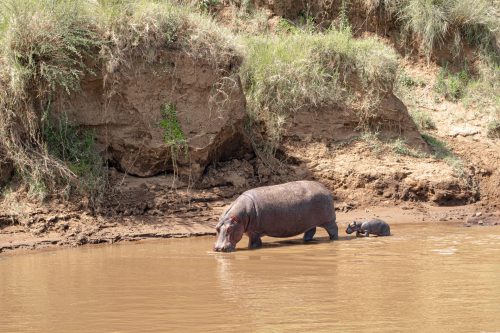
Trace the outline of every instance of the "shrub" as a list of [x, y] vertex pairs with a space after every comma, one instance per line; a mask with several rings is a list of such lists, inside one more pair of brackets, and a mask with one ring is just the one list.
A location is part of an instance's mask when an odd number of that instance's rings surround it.
[[19, 174], [31, 185], [39, 184], [35, 187], [50, 192], [60, 185], [66, 186], [67, 182], [73, 183], [77, 182], [77, 176], [58, 157], [52, 156], [45, 148], [44, 138], [41, 128], [47, 119], [42, 118], [42, 112], [50, 105], [50, 101], [56, 92], [70, 93], [78, 89], [81, 78], [85, 75], [92, 72], [85, 62], [100, 44], [95, 26], [85, 7], [78, 1], [39, 1], [27, 0], [9, 1], [5, 0], [0, 2], [1, 11], [0, 50], [0, 134], [7, 158], [13, 161]]
[[418, 158], [425, 157], [425, 154], [418, 151], [407, 146], [406, 142], [402, 139], [398, 138], [391, 144], [392, 150], [396, 153], [400, 155], [404, 155]]
[[[79, 179], [78, 186], [74, 188], [79, 194], [88, 196], [92, 207], [96, 206], [102, 195], [107, 182], [106, 171], [103, 167], [105, 163], [104, 159], [100, 156], [95, 146], [95, 133], [90, 130], [85, 130], [70, 124], [66, 118], [64, 117], [56, 119], [57, 123], [45, 122], [42, 130], [42, 134], [45, 144], [45, 150], [47, 155], [62, 161], [73, 174]], [[71, 194], [72, 188], [68, 188], [67, 194]]]
[[465, 106], [473, 105], [476, 109], [480, 110], [485, 114], [489, 114], [491, 119], [500, 119], [500, 64], [495, 63], [493, 59], [483, 57], [478, 61], [476, 63], [476, 68], [478, 68], [478, 73], [477, 78], [469, 82], [463, 99]]

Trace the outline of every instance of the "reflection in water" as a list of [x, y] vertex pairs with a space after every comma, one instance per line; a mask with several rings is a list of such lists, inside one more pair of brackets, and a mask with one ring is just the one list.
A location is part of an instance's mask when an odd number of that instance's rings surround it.
[[395, 225], [395, 236], [363, 239], [344, 237], [339, 241], [330, 243], [321, 238], [320, 242], [304, 245], [300, 240], [279, 242], [273, 239], [265, 239], [266, 248], [250, 251], [241, 248], [235, 253], [215, 253], [210, 250], [214, 238], [183, 239], [57, 251], [0, 258], [0, 332], [61, 332], [114, 331], [118, 332], [147, 331], [196, 331], [259, 332], [308, 331], [321, 332], [344, 331], [500, 331], [500, 228], [464, 228], [454, 225]]

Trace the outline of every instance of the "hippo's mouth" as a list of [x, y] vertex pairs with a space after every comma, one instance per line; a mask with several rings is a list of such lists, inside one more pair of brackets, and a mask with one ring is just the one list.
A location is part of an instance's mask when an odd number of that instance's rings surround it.
[[235, 247], [234, 245], [230, 245], [225, 247], [219, 248], [214, 248], [214, 251], [217, 252], [233, 252], [235, 251]]

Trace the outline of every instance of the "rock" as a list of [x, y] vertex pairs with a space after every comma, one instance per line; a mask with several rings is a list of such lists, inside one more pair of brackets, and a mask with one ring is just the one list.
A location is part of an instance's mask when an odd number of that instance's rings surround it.
[[453, 129], [447, 134], [452, 137], [462, 136], [464, 137], [474, 135], [480, 133], [480, 129], [475, 127], [465, 126], [459, 126], [451, 128]]
[[[321, 106], [311, 109], [305, 108], [293, 113], [285, 126], [284, 137], [290, 137], [297, 138], [302, 141], [308, 143], [314, 139], [334, 141], [342, 141], [351, 136], [354, 130], [359, 124], [359, 115], [349, 107], [334, 104], [336, 105]], [[393, 93], [388, 93], [382, 100], [376, 114], [370, 120], [370, 124], [378, 129], [378, 133], [379, 137], [385, 140], [389, 140], [404, 137], [406, 144], [410, 147], [423, 152], [430, 152], [428, 145], [425, 143], [406, 107], [403, 102], [396, 97]], [[310, 170], [315, 168], [319, 165], [313, 160], [308, 166]]]
[[497, 213], [486, 213], [482, 214], [482, 212], [480, 215], [474, 214], [468, 218], [467, 217], [466, 224], [467, 225], [471, 225], [492, 226], [497, 225], [500, 221], [500, 212], [495, 212]]
[[230, 183], [234, 185], [233, 186], [240, 188], [245, 186], [246, 185], [246, 181], [245, 177], [242, 177], [235, 172], [225, 177], [225, 180]]
[[89, 241], [88, 237], [85, 235], [81, 235], [77, 237], [76, 243], [79, 245], [83, 245], [88, 243]]

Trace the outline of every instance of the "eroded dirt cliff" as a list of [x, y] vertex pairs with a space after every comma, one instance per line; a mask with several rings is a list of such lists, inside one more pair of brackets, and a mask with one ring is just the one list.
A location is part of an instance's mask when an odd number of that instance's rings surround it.
[[[146, 177], [173, 171], [172, 151], [180, 174], [199, 179], [208, 164], [216, 160], [241, 157], [250, 151], [250, 147], [243, 134], [245, 117], [245, 98], [238, 75], [233, 73], [238, 64], [237, 56], [224, 68], [215, 68], [210, 64], [194, 58], [180, 51], [165, 52], [158, 53], [156, 62], [150, 63], [136, 57], [130, 64], [118, 68], [108, 77], [97, 77], [84, 81], [81, 91], [60, 102], [59, 112], [65, 112], [69, 121], [95, 131], [99, 147], [108, 160], [123, 172], [137, 176]], [[161, 125], [164, 108], [172, 108], [182, 132], [174, 152], [171, 145], [165, 142], [165, 129]]]

